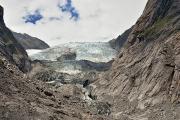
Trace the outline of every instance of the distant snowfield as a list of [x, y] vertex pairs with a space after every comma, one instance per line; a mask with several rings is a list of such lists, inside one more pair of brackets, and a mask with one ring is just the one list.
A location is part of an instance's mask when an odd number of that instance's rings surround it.
[[117, 52], [113, 49], [110, 47], [109, 43], [105, 42], [84, 42], [86, 43], [80, 42], [76, 42], [72, 43], [68, 43], [59, 45], [55, 47], [50, 48], [43, 50], [27, 50], [28, 55], [30, 56], [32, 60], [36, 60], [34, 59], [41, 60], [49, 60], [54, 61], [63, 54], [67, 52], [67, 51], [76, 52], [77, 56], [76, 60], [87, 60], [95, 62], [107, 62], [111, 60], [116, 57]]

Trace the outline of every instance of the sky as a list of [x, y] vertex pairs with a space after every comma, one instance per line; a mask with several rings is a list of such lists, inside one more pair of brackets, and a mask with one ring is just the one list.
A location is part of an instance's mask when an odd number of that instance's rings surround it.
[[22, 33], [26, 33], [32, 36], [37, 37], [49, 44], [51, 46], [55, 46], [62, 43], [73, 42], [105, 42], [117, 37], [127, 29], [131, 27], [135, 23], [142, 13], [146, 4], [147, 0], [0, 0], [0, 5], [4, 6], [5, 12], [4, 18], [7, 26], [12, 30], [16, 32]]

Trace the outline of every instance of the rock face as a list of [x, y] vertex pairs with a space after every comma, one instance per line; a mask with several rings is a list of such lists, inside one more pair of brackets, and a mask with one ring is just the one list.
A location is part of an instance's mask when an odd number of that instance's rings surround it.
[[24, 49], [28, 50], [26, 49], [46, 49], [50, 47], [48, 44], [41, 40], [35, 37], [33, 37], [27, 34], [23, 34], [14, 32], [13, 33], [14, 36], [17, 40], [24, 48]]
[[109, 42], [112, 48], [118, 51], [120, 51], [120, 50], [123, 46], [124, 44], [127, 40], [129, 35], [132, 31], [133, 27], [130, 28], [123, 33], [122, 35], [118, 36], [119, 37], [110, 41]]
[[18, 66], [20, 70], [22, 70], [24, 72], [28, 72], [30, 69], [30, 61], [26, 52], [24, 49], [17, 41], [14, 37], [12, 33], [5, 25], [3, 18], [3, 9], [0, 5], [0, 50], [2, 55], [3, 55], [10, 60], [10, 61]]
[[[31, 80], [26, 77], [22, 71], [27, 72], [30, 68], [30, 62], [26, 53], [23, 47], [18, 43], [9, 29], [5, 25], [3, 19], [3, 9], [1, 6], [0, 9], [0, 66], [0, 120], [89, 120], [108, 120], [101, 115], [98, 115], [99, 108], [95, 109], [97, 107], [88, 105], [82, 97], [86, 97], [79, 87], [75, 86], [69, 87], [74, 89], [69, 90], [67, 87], [59, 88], [59, 89], [53, 86], [44, 83], [37, 80]], [[19, 68], [22, 70], [20, 72]], [[61, 90], [60, 92], [57, 90]]]
[[[150, 106], [152, 106], [163, 103], [174, 103], [176, 107], [180, 101], [180, 0], [149, 0], [144, 11], [142, 16], [137, 21], [128, 37], [128, 39], [122, 49], [112, 66], [111, 70], [100, 76], [97, 80], [93, 85], [95, 89], [93, 90], [93, 94], [97, 96], [100, 100], [106, 100], [114, 104], [114, 111], [116, 111], [114, 115], [117, 117], [122, 115], [124, 111], [132, 109], [132, 110], [139, 109], [145, 109]], [[169, 118], [164, 114], [161, 116], [154, 116], [154, 118], [149, 113], [149, 117], [143, 119], [153, 120], [168, 119], [179, 119], [179, 116], [173, 114], [174, 118]], [[126, 107], [123, 106], [125, 103]], [[128, 104], [130, 107], [128, 108]]]

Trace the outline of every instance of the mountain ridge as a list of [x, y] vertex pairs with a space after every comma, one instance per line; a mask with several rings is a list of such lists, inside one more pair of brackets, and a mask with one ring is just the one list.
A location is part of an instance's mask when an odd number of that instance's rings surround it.
[[26, 52], [23, 48], [17, 41], [14, 37], [10, 30], [5, 26], [4, 19], [3, 20], [4, 11], [3, 7], [0, 6], [0, 46], [1, 54], [2, 54], [12, 62], [12, 63], [16, 64], [19, 68], [20, 69], [24, 72], [26, 72], [30, 71], [31, 68], [30, 61]]
[[26, 49], [39, 49], [40, 50], [49, 48], [50, 46], [42, 40], [38, 39], [40, 38], [33, 37], [25, 33], [22, 34], [22, 33], [13, 32], [14, 37], [18, 40], [17, 41], [24, 47], [24, 49], [28, 50]]

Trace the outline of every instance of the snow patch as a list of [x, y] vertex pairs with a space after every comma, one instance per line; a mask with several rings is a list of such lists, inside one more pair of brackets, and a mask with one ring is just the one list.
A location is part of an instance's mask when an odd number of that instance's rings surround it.
[[30, 56], [31, 56], [38, 53], [42, 51], [43, 50], [32, 49], [28, 49], [30, 50], [26, 50], [27, 54]]

